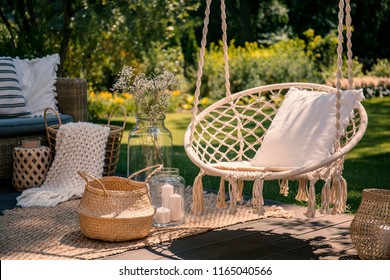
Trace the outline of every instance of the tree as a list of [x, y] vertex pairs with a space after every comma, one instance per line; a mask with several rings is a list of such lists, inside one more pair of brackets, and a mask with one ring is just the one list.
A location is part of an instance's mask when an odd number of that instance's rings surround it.
[[[39, 57], [54, 53], [59, 53], [61, 58], [61, 67], [57, 75], [86, 77], [97, 85], [107, 87], [111, 84], [113, 78], [123, 65], [136, 61], [141, 65], [144, 61], [152, 58], [157, 48], [165, 48], [180, 45], [178, 26], [189, 17], [189, 12], [197, 7], [196, 1], [166, 0], [148, 0], [147, 2], [139, 0], [100, 1], [96, 0], [56, 0], [50, 1], [12, 0], [0, 0], [0, 33], [2, 40], [0, 47], [0, 55], [24, 57], [28, 58]], [[153, 65], [147, 65], [148, 70], [154, 69]]]

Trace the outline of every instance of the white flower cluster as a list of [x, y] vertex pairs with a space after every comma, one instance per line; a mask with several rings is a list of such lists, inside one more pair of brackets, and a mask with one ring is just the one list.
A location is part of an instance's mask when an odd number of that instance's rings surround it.
[[126, 92], [133, 94], [136, 104], [136, 113], [142, 116], [146, 116], [150, 118], [157, 118], [163, 116], [165, 113], [170, 101], [170, 93], [178, 84], [178, 79], [170, 71], [166, 70], [155, 69], [148, 77], [143, 73], [136, 75], [134, 72], [134, 68], [130, 66], [125, 66], [119, 74], [117, 82], [113, 85], [113, 89], [117, 91]]

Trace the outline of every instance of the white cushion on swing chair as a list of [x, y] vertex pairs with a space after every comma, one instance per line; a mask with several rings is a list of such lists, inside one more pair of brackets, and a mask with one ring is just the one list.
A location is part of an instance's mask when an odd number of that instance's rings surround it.
[[[319, 162], [327, 157], [334, 152], [334, 145], [336, 138], [336, 94], [324, 92], [301, 90], [295, 88], [291, 88], [286, 95], [282, 104], [274, 118], [264, 138], [263, 142], [252, 161], [253, 166], [266, 168], [271, 170], [273, 169], [290, 167], [290, 168], [307, 166]], [[358, 102], [364, 98], [362, 90], [347, 90], [341, 92], [340, 109], [340, 119], [341, 123], [340, 134], [343, 135], [349, 122], [349, 118]]]

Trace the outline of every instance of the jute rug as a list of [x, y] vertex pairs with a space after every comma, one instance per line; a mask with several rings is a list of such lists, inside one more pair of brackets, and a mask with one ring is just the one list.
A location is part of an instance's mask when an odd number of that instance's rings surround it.
[[198, 216], [192, 214], [190, 210], [191, 196], [186, 195], [186, 217], [185, 224], [177, 227], [161, 228], [153, 228], [146, 238], [132, 241], [111, 243], [91, 239], [84, 237], [79, 228], [79, 221], [76, 209], [80, 200], [73, 200], [62, 203], [54, 207], [40, 207], [18, 208], [5, 211], [4, 216], [0, 216], [0, 259], [22, 260], [35, 259], [33, 260], [48, 259], [83, 259], [87, 260], [101, 258], [148, 246], [156, 245], [161, 243], [199, 234], [208, 231], [229, 226], [235, 224], [272, 217], [291, 218], [294, 214], [278, 206], [266, 206], [266, 212], [264, 216], [259, 216], [255, 214], [249, 204], [238, 206], [236, 215], [230, 215], [227, 209], [222, 210], [215, 208], [215, 194], [210, 193], [205, 195], [205, 214]]

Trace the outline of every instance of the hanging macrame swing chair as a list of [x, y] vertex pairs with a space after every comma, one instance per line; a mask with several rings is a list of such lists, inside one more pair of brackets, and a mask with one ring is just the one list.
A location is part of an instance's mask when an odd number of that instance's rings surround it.
[[340, 0], [338, 18], [337, 77], [336, 88], [324, 85], [311, 83], [283, 83], [260, 86], [231, 94], [230, 90], [226, 25], [225, 1], [221, 0], [222, 36], [225, 77], [226, 96], [202, 111], [198, 110], [203, 65], [204, 61], [211, 0], [206, 0], [206, 8], [198, 67], [193, 115], [184, 137], [184, 147], [189, 158], [201, 170], [194, 180], [192, 211], [196, 214], [202, 214], [204, 210], [202, 177], [206, 175], [222, 177], [216, 203], [217, 208], [227, 208], [225, 182], [228, 181], [229, 210], [232, 215], [237, 211], [237, 202], [241, 201], [244, 181], [253, 181], [252, 204], [259, 216], [264, 214], [262, 193], [264, 181], [278, 180], [281, 194], [288, 195], [290, 179], [298, 182], [297, 200], [307, 201], [306, 217], [315, 217], [316, 201], [315, 185], [318, 180], [323, 180], [320, 213], [342, 214], [346, 208], [347, 190], [347, 182], [342, 176], [344, 157], [361, 139], [367, 127], [367, 115], [360, 101], [364, 98], [361, 90], [353, 90], [352, 67], [350, 2], [345, 0], [347, 49], [349, 90], [341, 90], [343, 39], [344, 2]]

